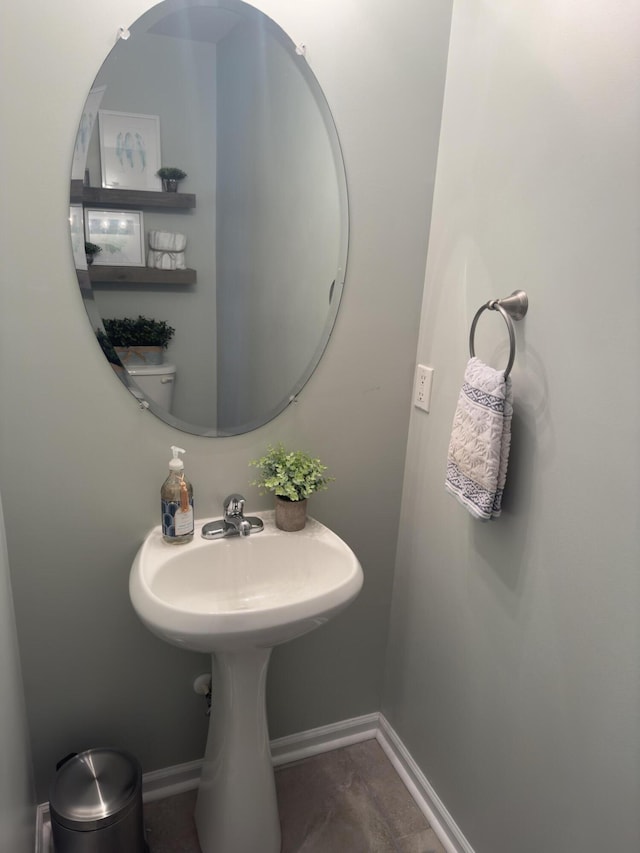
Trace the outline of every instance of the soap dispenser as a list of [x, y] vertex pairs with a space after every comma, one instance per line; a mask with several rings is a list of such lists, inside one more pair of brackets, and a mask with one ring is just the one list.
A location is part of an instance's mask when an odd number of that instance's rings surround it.
[[171, 544], [181, 544], [189, 542], [193, 539], [194, 527], [193, 487], [186, 479], [184, 473], [184, 463], [178, 454], [185, 454], [185, 450], [176, 446], [171, 446], [173, 457], [169, 463], [169, 475], [163, 484], [161, 490], [162, 524], [162, 532], [164, 541]]

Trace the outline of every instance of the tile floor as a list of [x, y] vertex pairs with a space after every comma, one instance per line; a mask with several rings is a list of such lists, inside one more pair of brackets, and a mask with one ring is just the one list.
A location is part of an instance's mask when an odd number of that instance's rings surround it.
[[[275, 775], [282, 829], [282, 853], [446, 853], [376, 740], [369, 740], [278, 768]], [[150, 853], [200, 853], [192, 815], [196, 796], [195, 791], [145, 805], [145, 821]]]

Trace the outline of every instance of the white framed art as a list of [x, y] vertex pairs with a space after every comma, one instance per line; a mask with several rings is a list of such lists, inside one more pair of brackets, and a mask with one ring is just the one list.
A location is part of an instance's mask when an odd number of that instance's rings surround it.
[[118, 211], [106, 209], [85, 209], [85, 232], [87, 241], [98, 245], [101, 250], [95, 257], [93, 262], [94, 266], [145, 266], [145, 255], [143, 213], [139, 211]]
[[158, 116], [99, 110], [99, 132], [102, 184], [103, 188], [162, 191], [161, 179], [155, 174], [161, 165], [160, 152], [160, 121]]
[[82, 204], [71, 204], [69, 217], [71, 241], [74, 260], [76, 269], [87, 270], [87, 264], [85, 246], [84, 212]]
[[76, 139], [72, 164], [72, 179], [84, 180], [88, 149], [102, 98], [106, 90], [106, 85], [92, 89], [87, 97], [81, 118]]

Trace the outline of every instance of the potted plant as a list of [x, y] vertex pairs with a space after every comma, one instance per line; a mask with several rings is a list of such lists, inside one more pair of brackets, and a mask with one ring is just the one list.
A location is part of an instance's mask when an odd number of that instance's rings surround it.
[[105, 332], [110, 342], [116, 351], [121, 362], [126, 365], [145, 364], [158, 364], [162, 363], [164, 351], [168, 346], [175, 332], [174, 328], [170, 326], [164, 321], [160, 321], [140, 315], [135, 319], [128, 318], [103, 320]]
[[156, 173], [157, 176], [161, 178], [164, 192], [177, 192], [178, 182], [187, 177], [187, 173], [181, 169], [176, 167], [161, 167]]
[[317, 459], [302, 451], [287, 451], [280, 442], [276, 447], [269, 446], [266, 455], [250, 462], [251, 466], [257, 467], [260, 476], [250, 484], [258, 486], [262, 493], [271, 492], [275, 495], [275, 521], [278, 528], [287, 531], [301, 530], [306, 524], [307, 498], [315, 492], [326, 489], [333, 478], [325, 477], [326, 466]]
[[95, 258], [98, 254], [102, 252], [102, 247], [94, 243], [86, 241], [85, 244], [85, 251], [87, 264], [91, 266]]

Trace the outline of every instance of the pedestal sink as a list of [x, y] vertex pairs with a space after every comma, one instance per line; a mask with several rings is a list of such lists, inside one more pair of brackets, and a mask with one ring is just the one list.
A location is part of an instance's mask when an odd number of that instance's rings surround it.
[[212, 653], [216, 675], [216, 689], [195, 816], [202, 853], [280, 853], [280, 831], [265, 709], [265, 686], [271, 648], [315, 629], [343, 609], [358, 595], [363, 583], [362, 568], [352, 551], [333, 531], [311, 518], [302, 532], [284, 533], [275, 527], [273, 512], [258, 513], [264, 523], [264, 531], [245, 537], [235, 536], [215, 541], [204, 540], [197, 534], [207, 519], [197, 521], [194, 542], [179, 546], [164, 543], [160, 527], [151, 530], [135, 558], [130, 575], [130, 598], [143, 625], [166, 641], [190, 650]]

